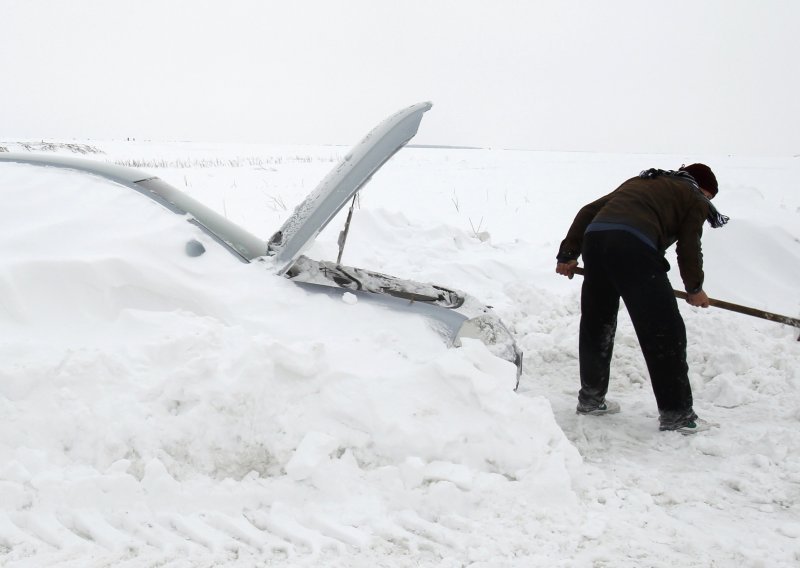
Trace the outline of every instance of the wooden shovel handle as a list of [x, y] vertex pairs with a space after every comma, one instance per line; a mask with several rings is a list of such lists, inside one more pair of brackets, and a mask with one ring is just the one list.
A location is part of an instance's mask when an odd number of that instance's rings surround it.
[[[709, 298], [709, 304], [712, 306], [759, 318], [800, 328], [800, 319], [790, 317], [769, 312], [725, 301]], [[688, 295], [684, 291], [673, 290], [676, 297], [683, 299], [687, 299]], [[576, 274], [583, 275], [585, 270], [581, 267], [575, 267], [574, 272]]]

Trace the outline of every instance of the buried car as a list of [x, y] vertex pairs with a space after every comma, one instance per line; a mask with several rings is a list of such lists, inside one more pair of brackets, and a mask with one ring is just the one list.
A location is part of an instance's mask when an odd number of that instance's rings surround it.
[[[353, 212], [352, 205], [339, 238], [339, 253], [336, 261], [318, 261], [301, 254], [349, 201], [353, 200], [378, 169], [415, 135], [424, 113], [432, 107], [431, 103], [423, 102], [404, 109], [384, 120], [345, 156], [266, 242], [159, 178], [139, 169], [70, 157], [23, 153], [0, 153], [0, 161], [13, 162], [74, 169], [103, 177], [147, 196], [174, 213], [182, 215], [243, 262], [259, 262], [279, 276], [286, 278], [310, 291], [339, 295], [345, 289], [365, 301], [377, 302], [390, 308], [417, 313], [431, 323], [449, 346], [460, 346], [462, 338], [480, 339], [493, 354], [515, 364], [517, 369], [517, 386], [521, 375], [523, 355], [508, 329], [489, 307], [461, 291], [437, 285], [417, 282], [340, 264]], [[203, 245], [191, 240], [186, 247], [187, 254], [194, 256], [204, 254]]]

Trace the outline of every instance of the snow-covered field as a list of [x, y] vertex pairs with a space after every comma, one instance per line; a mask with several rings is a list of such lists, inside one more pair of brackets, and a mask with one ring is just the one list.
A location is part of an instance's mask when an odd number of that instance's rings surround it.
[[[514, 368], [474, 342], [449, 350], [421, 318], [339, 298], [310, 294], [256, 264], [242, 264], [183, 220], [128, 189], [76, 172], [0, 163], [0, 566], [138, 566], [546, 567], [791, 567], [800, 565], [800, 345], [794, 328], [712, 308], [700, 311], [681, 302], [689, 337], [690, 374], [699, 415], [721, 426], [693, 437], [658, 432], [656, 407], [635, 335], [623, 308], [615, 347], [611, 395], [623, 405], [621, 414], [599, 418], [575, 416], [580, 282], [554, 274], [556, 249], [578, 208], [647, 167], [674, 168], [697, 160], [711, 164], [721, 183], [716, 205], [733, 219], [725, 229], [706, 229], [704, 245], [709, 296], [792, 316], [800, 316], [800, 158], [661, 156], [405, 148], [386, 165], [360, 195], [343, 263], [461, 289], [495, 307], [526, 353], [520, 392], [513, 392]], [[276, 147], [116, 141], [87, 143], [103, 152], [86, 157], [146, 168], [266, 239], [348, 150], [336, 147]], [[308, 251], [312, 258], [334, 260], [342, 213]], [[207, 254], [191, 259], [182, 246], [192, 236], [206, 243]], [[24, 150], [17, 142], [2, 142], [11, 151]]]

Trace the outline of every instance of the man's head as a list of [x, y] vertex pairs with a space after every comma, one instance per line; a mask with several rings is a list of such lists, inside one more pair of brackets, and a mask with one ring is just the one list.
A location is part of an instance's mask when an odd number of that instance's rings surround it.
[[692, 176], [702, 190], [711, 194], [709, 198], [713, 198], [718, 192], [718, 185], [716, 177], [712, 170], [707, 165], [700, 163], [696, 163], [687, 166], [683, 164], [679, 169], [680, 171], [684, 171]]

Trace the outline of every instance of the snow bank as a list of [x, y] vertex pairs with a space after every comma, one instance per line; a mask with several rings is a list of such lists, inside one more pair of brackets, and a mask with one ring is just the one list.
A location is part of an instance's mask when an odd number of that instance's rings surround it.
[[[80, 173], [22, 165], [3, 165], [4, 201], [1, 242], [2, 338], [0, 345], [0, 399], [5, 425], [0, 434], [0, 489], [8, 516], [0, 536], [12, 559], [43, 550], [64, 561], [93, 543], [117, 552], [149, 546], [167, 550], [176, 536], [142, 536], [136, 519], [170, 516], [166, 527], [207, 548], [229, 550], [231, 541], [187, 520], [212, 510], [250, 523], [249, 545], [266, 539], [255, 527], [280, 537], [282, 555], [304, 547], [318, 552], [328, 544], [366, 546], [375, 539], [405, 539], [413, 549], [418, 525], [445, 534], [447, 519], [468, 519], [501, 492], [520, 485], [539, 507], [575, 507], [571, 476], [581, 459], [562, 434], [545, 399], [517, 396], [514, 366], [491, 355], [481, 343], [467, 341], [462, 349], [449, 351], [420, 318], [372, 306], [312, 295], [277, 277], [259, 263], [243, 265], [190, 224], [126, 188]], [[196, 238], [208, 251], [198, 258], [186, 255], [184, 244]], [[313, 522], [337, 539], [301, 536]]]
[[[713, 297], [798, 316], [800, 169], [797, 160], [668, 156], [624, 156], [408, 148], [386, 165], [361, 195], [343, 260], [348, 264], [464, 290], [494, 306], [526, 353], [520, 392], [513, 393], [514, 368], [474, 341], [449, 351], [421, 319], [342, 296], [314, 295], [272, 275], [266, 263], [242, 264], [182, 219], [130, 191], [82, 174], [17, 165], [0, 166], [0, 417], [0, 559], [9, 566], [208, 565], [453, 566], [795, 566], [800, 558], [797, 484], [800, 477], [800, 372], [795, 329], [732, 313], [681, 306], [688, 330], [690, 374], [698, 413], [722, 426], [695, 438], [658, 432], [655, 404], [632, 325], [622, 309], [614, 355], [611, 395], [622, 404], [622, 413], [600, 419], [575, 415], [579, 281], [554, 276], [554, 252], [577, 208], [643, 169], [706, 160], [720, 178], [719, 209], [734, 218], [726, 229], [705, 231], [707, 289]], [[159, 175], [266, 239], [336, 161], [340, 150], [109, 142], [100, 159], [127, 160]], [[316, 259], [336, 258], [336, 219], [308, 253]], [[207, 249], [201, 257], [188, 257], [185, 244], [196, 239]]]

